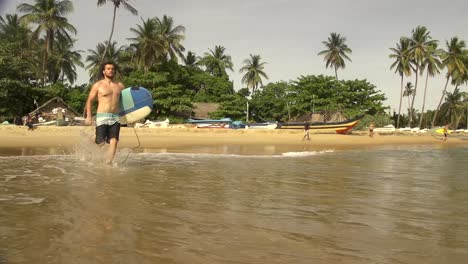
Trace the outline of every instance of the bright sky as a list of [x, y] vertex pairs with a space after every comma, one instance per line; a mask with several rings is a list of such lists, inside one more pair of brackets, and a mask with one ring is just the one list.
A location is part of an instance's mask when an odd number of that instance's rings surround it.
[[[389, 69], [392, 62], [388, 57], [390, 48], [395, 46], [401, 36], [409, 36], [416, 26], [423, 25], [429, 29], [433, 38], [440, 41], [439, 46], [445, 48], [445, 42], [455, 35], [468, 42], [468, 34], [466, 28], [468, 24], [468, 1], [464, 0], [437, 1], [433, 0], [337, 0], [333, 1], [317, 0], [185, 0], [162, 1], [158, 0], [129, 0], [128, 2], [140, 12], [136, 17], [123, 8], [119, 10], [113, 39], [121, 45], [128, 44], [127, 38], [134, 37], [129, 29], [141, 23], [141, 18], [160, 17], [165, 14], [172, 17], [177, 25], [186, 26], [186, 39], [183, 46], [200, 56], [217, 45], [225, 46], [227, 54], [232, 56], [235, 71], [229, 73], [236, 89], [242, 88], [240, 70], [243, 61], [251, 54], [259, 54], [267, 64], [265, 70], [270, 78], [264, 83], [293, 80], [302, 75], [317, 74], [334, 75], [333, 69], [325, 69], [324, 59], [316, 54], [325, 48], [321, 42], [327, 39], [331, 32], [336, 32], [347, 38], [347, 43], [353, 52], [345, 70], [338, 71], [339, 79], [366, 79], [378, 87], [388, 98], [385, 104], [397, 109], [399, 101], [400, 78]], [[97, 7], [97, 0], [74, 0], [75, 11], [67, 18], [78, 30], [76, 50], [95, 49], [97, 43], [107, 40], [110, 32], [113, 5], [109, 3], [102, 7]], [[441, 95], [445, 78], [443, 74], [429, 81], [427, 103], [430, 109], [435, 108]], [[33, 3], [33, 0], [0, 0], [0, 15], [16, 12], [16, 6], [21, 2]], [[425, 76], [420, 81], [415, 104], [417, 108], [421, 107]], [[87, 83], [88, 75], [84, 69], [79, 69], [78, 84]], [[462, 90], [467, 92], [467, 87], [463, 85]], [[402, 108], [406, 108], [407, 97]], [[409, 81], [414, 82], [414, 74]], [[454, 87], [449, 87], [449, 91], [453, 91]]]

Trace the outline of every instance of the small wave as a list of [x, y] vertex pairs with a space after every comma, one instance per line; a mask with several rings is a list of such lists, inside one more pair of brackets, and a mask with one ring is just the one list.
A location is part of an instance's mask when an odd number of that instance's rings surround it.
[[42, 198], [24, 197], [20, 197], [22, 198], [17, 198], [14, 200], [16, 204], [21, 205], [34, 204], [38, 204], [42, 203], [45, 199], [46, 198]]
[[10, 195], [0, 196], [0, 202], [3, 201], [9, 201], [14, 203], [15, 204], [19, 205], [38, 204], [42, 203], [45, 199], [46, 198], [40, 198], [30, 197], [25, 194], [20, 193], [16, 195]]
[[223, 154], [201, 153], [173, 153], [169, 152], [159, 153], [139, 153], [135, 155], [143, 157], [179, 157], [202, 158], [259, 158], [273, 158], [296, 157], [301, 157], [317, 155], [334, 152], [334, 150], [323, 150], [321, 151], [315, 151], [293, 152], [287, 152], [279, 154], [262, 155], [234, 154]]
[[320, 155], [320, 154], [331, 153], [335, 151], [333, 150], [324, 150], [322, 151], [312, 151], [294, 152], [290, 152], [282, 153], [282, 156], [287, 157], [302, 157]]

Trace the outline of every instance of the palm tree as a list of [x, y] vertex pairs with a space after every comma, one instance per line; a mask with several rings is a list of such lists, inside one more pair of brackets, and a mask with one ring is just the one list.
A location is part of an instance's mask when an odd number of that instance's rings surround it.
[[81, 61], [81, 51], [76, 51], [72, 50], [75, 40], [71, 42], [64, 41], [59, 43], [57, 47], [57, 52], [54, 53], [51, 59], [54, 63], [54, 74], [52, 81], [55, 82], [60, 79], [63, 84], [65, 77], [71, 85], [76, 81], [77, 77], [76, 66], [84, 67], [84, 65]]
[[[423, 61], [425, 57], [427, 51], [431, 45], [432, 45], [438, 42], [432, 39], [429, 32], [426, 27], [422, 26], [418, 26], [412, 30], [412, 34], [410, 40], [410, 47], [409, 51], [411, 60], [414, 65], [415, 78], [414, 95], [412, 99], [410, 107], [411, 111], [414, 107], [414, 102], [418, 86], [418, 75], [422, 74], [423, 70], [421, 69]], [[411, 126], [413, 120], [411, 115], [409, 118], [409, 126]]]
[[445, 98], [445, 102], [441, 106], [441, 112], [443, 113], [443, 117], [447, 118], [448, 122], [457, 128], [461, 118], [463, 117], [463, 113], [466, 106], [464, 100], [467, 96], [467, 92], [460, 92], [459, 88], [456, 88], [453, 93], [448, 92]]
[[[86, 58], [86, 62], [89, 62], [85, 69], [89, 71], [90, 81], [93, 82], [99, 79], [102, 74], [100, 70], [101, 68], [101, 63], [103, 57], [114, 62], [118, 65], [116, 68], [116, 77], [119, 78], [120, 76], [120, 68], [123, 66], [119, 64], [121, 57], [125, 50], [124, 46], [117, 47], [117, 42], [114, 41], [110, 46], [108, 43], [100, 43], [97, 45], [95, 50], [88, 49], [89, 54]], [[108, 54], [104, 54], [105, 51]], [[106, 51], [106, 46], [108, 48]]]
[[407, 82], [407, 83], [404, 88], [404, 92], [403, 95], [404, 97], [408, 97], [408, 117], [410, 121], [412, 118], [413, 112], [413, 108], [411, 108], [411, 102], [415, 95], [415, 90], [413, 85], [411, 82]]
[[233, 71], [233, 65], [232, 61], [231, 56], [225, 54], [225, 48], [222, 46], [215, 46], [215, 50], [208, 50], [211, 52], [205, 52], [203, 57], [199, 60], [199, 64], [205, 66], [207, 72], [208, 72], [215, 76], [220, 77], [228, 78], [226, 71], [226, 69]]
[[[129, 11], [134, 15], [138, 15], [138, 11], [128, 3], [127, 4], [128, 0], [98, 0], [97, 3], [98, 6], [102, 6], [108, 2], [112, 2], [114, 6], [113, 13], [113, 17], [111, 30], [109, 38], [107, 42], [106, 41], [107, 44], [102, 54], [104, 54], [103, 55], [107, 54], [107, 49], [108, 49], [111, 42], [115, 26], [116, 12], [120, 5], [124, 5], [122, 6]], [[104, 55], [101, 60], [100, 65], [104, 60]]]
[[142, 18], [143, 25], [137, 25], [137, 28], [132, 28], [129, 30], [136, 34], [136, 38], [128, 38], [132, 42], [131, 46], [135, 48], [136, 52], [136, 58], [137, 64], [139, 68], [144, 70], [144, 72], [148, 72], [150, 67], [153, 66], [159, 55], [160, 57], [160, 49], [157, 43], [157, 39], [156, 30], [157, 27], [155, 19], [147, 19], [145, 22]]
[[437, 117], [437, 115], [443, 100], [446, 93], [447, 87], [450, 79], [454, 73], [454, 72], [458, 72], [459, 74], [463, 74], [467, 71], [463, 61], [464, 50], [466, 46], [465, 42], [457, 37], [453, 37], [450, 41], [446, 41], [447, 51], [443, 51], [442, 56], [442, 63], [444, 67], [447, 67], [446, 82], [442, 94], [442, 96], [439, 102], [433, 117], [432, 124], [431, 124], [433, 128]]
[[181, 42], [185, 39], [184, 33], [186, 28], [180, 25], [174, 27], [174, 23], [173, 18], [168, 16], [164, 15], [162, 19], [156, 18], [155, 19], [157, 31], [158, 44], [160, 45], [163, 60], [164, 59], [169, 59], [176, 62], [178, 61], [177, 56], [184, 59], [184, 53], [185, 49]]
[[331, 33], [327, 41], [321, 42], [326, 46], [326, 50], [319, 52], [318, 55], [324, 55], [324, 59], [326, 62], [326, 68], [333, 67], [335, 71], [335, 76], [338, 81], [337, 69], [341, 68], [345, 69], [345, 63], [344, 59], [351, 60], [347, 55], [352, 53], [352, 51], [345, 43], [347, 38], [339, 36], [341, 35], [336, 33]]
[[396, 127], [399, 128], [401, 112], [402, 101], [404, 93], [404, 76], [411, 76], [411, 68], [409, 56], [409, 52], [408, 52], [410, 44], [409, 40], [406, 38], [400, 38], [400, 42], [396, 44], [396, 48], [389, 48], [393, 53], [389, 55], [389, 58], [395, 59], [390, 68], [392, 69], [395, 68], [395, 73], [398, 73], [400, 75], [401, 79], [400, 100]]
[[198, 58], [197, 58], [195, 53], [191, 51], [188, 51], [186, 57], [185, 55], [184, 61], [185, 65], [191, 67], [196, 67], [198, 64]]
[[46, 82], [47, 69], [46, 71], [48, 55], [52, 53], [53, 47], [53, 43], [55, 32], [60, 32], [61, 35], [65, 37], [71, 42], [71, 38], [68, 32], [71, 32], [76, 35], [76, 30], [74, 26], [70, 24], [65, 16], [73, 11], [73, 3], [69, 0], [34, 0], [35, 2], [33, 5], [25, 3], [20, 4], [17, 8], [20, 12], [27, 13], [21, 17], [21, 20], [29, 24], [29, 23], [38, 24], [37, 28], [33, 31], [32, 38], [37, 39], [43, 32], [45, 35], [45, 42], [44, 40], [45, 51], [43, 55], [43, 81]]
[[437, 47], [437, 43], [432, 43], [434, 44], [430, 45], [426, 51], [424, 58], [421, 65], [421, 74], [426, 69], [426, 76], [424, 92], [423, 97], [423, 101], [419, 123], [418, 127], [421, 128], [424, 114], [428, 82], [429, 76], [433, 77], [441, 72], [439, 69], [443, 68], [440, 58], [441, 51]]
[[455, 86], [455, 90], [459, 86], [463, 84], [467, 83], [468, 79], [468, 70], [466, 70], [466, 69], [468, 66], [468, 50], [464, 50], [461, 58], [464, 65], [465, 65], [465, 70], [464, 72], [460, 72], [459, 69], [455, 69], [452, 74], [452, 79], [451, 84]]
[[259, 84], [263, 85], [262, 78], [268, 79], [268, 77], [264, 71], [264, 66], [267, 62], [261, 62], [261, 58], [260, 55], [254, 55], [250, 54], [250, 59], [244, 59], [244, 66], [240, 69], [240, 73], [246, 72], [242, 78], [242, 83], [246, 83], [248, 89], [250, 86], [252, 89], [252, 95], [254, 94]]
[[27, 38], [30, 31], [26, 26], [21, 23], [20, 19], [17, 14], [6, 14], [5, 17], [0, 16], [0, 35], [1, 39], [6, 40], [10, 42], [19, 41], [26, 47], [27, 43]]

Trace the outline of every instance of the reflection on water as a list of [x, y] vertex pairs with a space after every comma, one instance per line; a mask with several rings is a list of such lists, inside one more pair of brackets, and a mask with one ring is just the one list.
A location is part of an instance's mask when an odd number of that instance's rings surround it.
[[46, 150], [11, 150], [0, 159], [0, 263], [465, 263], [468, 259], [468, 180], [466, 176], [468, 148], [458, 148], [391, 147], [344, 151], [317, 151], [271, 147], [252, 150], [245, 146], [224, 146], [211, 148], [197, 147], [188, 151], [148, 150], [130, 154], [125, 163], [112, 167], [82, 157], [83, 152]]

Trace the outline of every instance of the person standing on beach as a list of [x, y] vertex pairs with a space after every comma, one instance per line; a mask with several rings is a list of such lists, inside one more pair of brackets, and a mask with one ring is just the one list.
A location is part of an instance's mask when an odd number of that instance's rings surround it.
[[309, 131], [310, 125], [307, 123], [304, 127], [304, 135], [302, 139], [302, 141], [307, 140], [305, 141], [310, 141]]
[[448, 138], [449, 124], [446, 124], [443, 130], [443, 132], [444, 136], [443, 141], [447, 141]]
[[374, 134], [374, 130], [375, 126], [374, 122], [371, 122], [369, 126], [369, 137], [373, 138]]
[[103, 78], [95, 83], [90, 90], [86, 104], [86, 116], [85, 125], [92, 125], [92, 106], [97, 97], [98, 103], [96, 116], [95, 143], [102, 146], [106, 143], [110, 145], [107, 151], [106, 163], [111, 164], [114, 158], [116, 151], [119, 138], [120, 129], [119, 114], [119, 104], [121, 92], [124, 87], [122, 83], [114, 80], [116, 65], [112, 62], [104, 62], [101, 67]]

